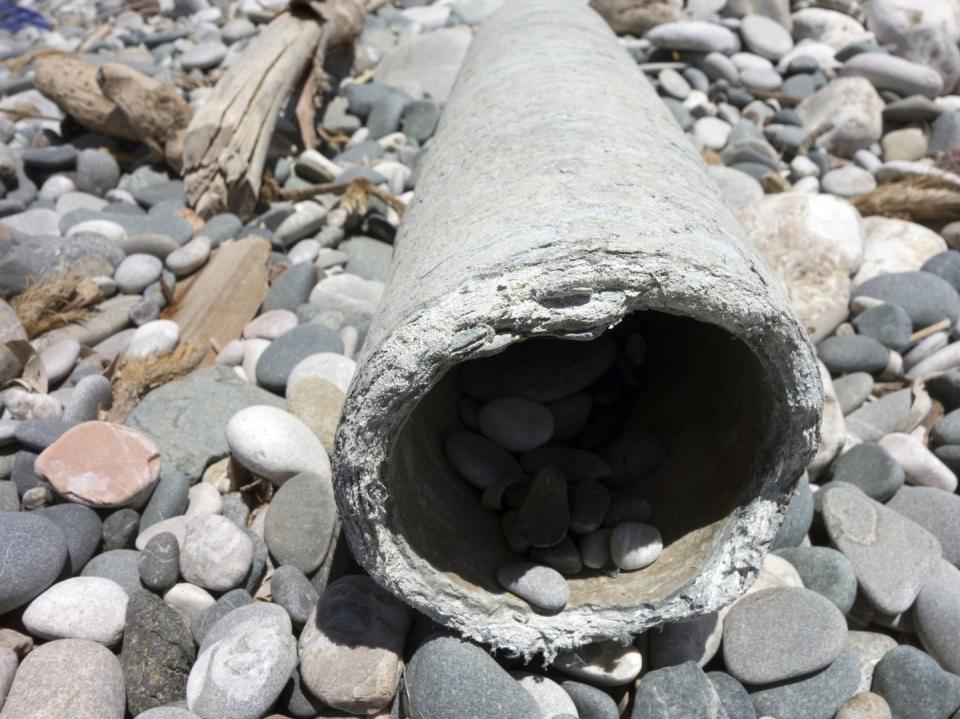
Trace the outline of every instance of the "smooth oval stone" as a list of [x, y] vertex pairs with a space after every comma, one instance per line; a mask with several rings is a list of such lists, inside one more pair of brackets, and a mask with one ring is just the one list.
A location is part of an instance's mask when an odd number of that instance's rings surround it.
[[76, 167], [77, 173], [77, 187], [82, 191], [101, 196], [116, 186], [120, 178], [120, 170], [117, 160], [108, 152], [95, 149], [86, 149], [79, 152], [77, 159]]
[[240, 410], [231, 417], [226, 428], [226, 440], [233, 458], [252, 472], [269, 480], [278, 486], [290, 478], [302, 472], [313, 472], [328, 480], [331, 476], [330, 461], [320, 441], [304, 423], [284, 410], [266, 405], [256, 405]]
[[138, 566], [140, 552], [132, 549], [117, 549], [106, 551], [94, 557], [87, 564], [82, 571], [81, 576], [101, 577], [113, 581], [122, 587], [129, 596], [144, 589], [140, 580]]
[[621, 570], [630, 571], [644, 568], [654, 563], [663, 551], [663, 542], [659, 531], [653, 526], [639, 522], [622, 522], [613, 528], [611, 536], [611, 557], [613, 561]]
[[519, 397], [503, 397], [489, 401], [481, 406], [478, 415], [478, 421], [481, 432], [501, 447], [512, 452], [527, 452], [544, 444], [551, 438], [553, 431], [553, 418], [548, 408], [542, 404]]
[[900, 306], [889, 304], [881, 304], [866, 310], [853, 319], [853, 324], [859, 334], [871, 337], [892, 350], [902, 352], [909, 344], [912, 331], [912, 323], [908, 314]]
[[750, 693], [757, 715], [787, 719], [832, 719], [839, 709], [856, 692], [859, 676], [859, 665], [855, 653], [845, 649], [829, 667], [811, 676], [794, 681], [781, 683], [768, 687], [752, 687]]
[[147, 322], [136, 329], [125, 352], [126, 357], [132, 359], [147, 359], [164, 356], [172, 352], [176, 347], [179, 341], [180, 333], [179, 327], [175, 321], [160, 319]]
[[876, 694], [867, 692], [857, 694], [844, 704], [836, 714], [834, 719], [893, 719], [889, 706], [883, 698]]
[[903, 469], [908, 483], [921, 486], [929, 486], [951, 492], [956, 491], [958, 484], [958, 477], [926, 447], [922, 442], [912, 435], [901, 433], [893, 433], [881, 438], [880, 443]]
[[905, 486], [888, 502], [887, 507], [906, 517], [925, 529], [939, 540], [945, 559], [955, 565], [960, 565], [960, 496], [934, 488]]
[[715, 671], [706, 673], [719, 697], [729, 719], [756, 719], [756, 713], [749, 695], [741, 683], [725, 672]]
[[582, 719], [619, 719], [620, 713], [616, 704], [609, 694], [601, 690], [583, 683], [570, 680], [563, 680], [559, 682], [560, 686], [569, 696], [573, 702], [577, 711], [576, 715]]
[[178, 278], [190, 275], [206, 263], [211, 253], [211, 243], [209, 238], [205, 236], [199, 236], [182, 246], [169, 253], [165, 258], [165, 266]]
[[852, 164], [848, 164], [838, 169], [832, 170], [821, 178], [821, 187], [823, 192], [847, 198], [869, 193], [876, 188], [876, 181], [871, 173]]
[[563, 576], [554, 569], [527, 562], [517, 562], [500, 567], [497, 572], [497, 581], [507, 590], [528, 602], [535, 610], [553, 614], [560, 612], [569, 600], [569, 589]]
[[71, 373], [78, 359], [81, 348], [80, 343], [72, 339], [65, 339], [49, 346], [40, 352], [40, 358], [46, 372], [48, 382], [52, 385], [56, 385]]
[[209, 483], [205, 482], [201, 482], [191, 487], [188, 491], [188, 508], [185, 514], [188, 518], [205, 514], [220, 514], [223, 502], [220, 494], [216, 487]]
[[303, 358], [292, 370], [287, 382], [288, 390], [302, 380], [310, 378], [325, 380], [333, 385], [343, 393], [346, 394], [356, 369], [356, 361], [337, 353], [329, 352], [322, 352]]
[[610, 507], [611, 497], [609, 490], [599, 482], [587, 480], [574, 485], [570, 490], [569, 496], [570, 512], [570, 530], [579, 534], [590, 534], [601, 527]]
[[97, 514], [91, 508], [78, 504], [59, 504], [34, 510], [34, 514], [48, 519], [62, 531], [67, 543], [68, 553], [68, 563], [71, 574], [78, 574], [94, 555], [100, 542], [103, 529], [103, 524]]
[[799, 546], [803, 541], [811, 527], [814, 515], [814, 499], [808, 479], [804, 475], [799, 481], [791, 497], [782, 523], [773, 542], [772, 549], [786, 547]]
[[283, 309], [294, 310], [302, 304], [306, 303], [318, 281], [316, 268], [310, 262], [301, 262], [293, 265], [275, 278], [263, 303], [262, 310]]
[[120, 291], [127, 294], [140, 294], [149, 285], [158, 280], [163, 270], [163, 264], [157, 257], [146, 254], [133, 254], [126, 257], [115, 270], [114, 279]]
[[125, 712], [124, 679], [119, 661], [106, 647], [94, 642], [76, 639], [64, 639], [47, 643], [34, 649], [20, 665], [3, 708], [3, 719], [35, 719], [39, 717], [68, 717], [72, 719], [123, 719]]
[[0, 584], [0, 615], [27, 603], [42, 592], [55, 581], [68, 558], [68, 549], [64, 533], [50, 520], [32, 513], [16, 512], [0, 512], [0, 545], [6, 550], [0, 554], [0, 576], [5, 578]]
[[857, 286], [852, 293], [852, 297], [871, 297], [887, 303], [898, 305], [906, 311], [913, 323], [914, 329], [921, 329], [947, 318], [953, 325], [960, 317], [960, 297], [950, 284], [938, 276], [928, 272], [916, 271], [894, 273], [875, 277]]
[[127, 549], [132, 548], [139, 527], [140, 515], [137, 511], [130, 508], [122, 508], [113, 512], [104, 519], [102, 525], [102, 546], [104, 551], [109, 551], [117, 549]]
[[244, 325], [242, 336], [246, 339], [251, 338], [258, 338], [274, 340], [293, 329], [300, 323], [296, 314], [288, 310], [279, 309], [265, 312]]
[[876, 401], [867, 403], [844, 418], [844, 422], [849, 433], [855, 437], [867, 442], [876, 442], [897, 429], [906, 418], [913, 404], [913, 398], [912, 391], [908, 388], [885, 395]]
[[793, 48], [793, 40], [787, 29], [774, 20], [766, 16], [758, 14], [745, 16], [741, 21], [740, 32], [746, 46], [753, 52], [763, 57], [773, 60], [778, 60]]
[[752, 593], [738, 600], [724, 619], [723, 657], [729, 674], [746, 684], [767, 684], [795, 678], [823, 669], [836, 659], [844, 649], [847, 627], [842, 614], [831, 601], [812, 591], [799, 588], [778, 588]]
[[904, 484], [904, 471], [885, 448], [875, 443], [865, 442], [854, 446], [842, 454], [834, 464], [832, 477], [834, 481], [846, 482], [858, 487], [868, 496], [880, 502], [885, 502], [895, 495]]
[[162, 260], [180, 247], [176, 240], [164, 234], [132, 234], [128, 236], [119, 244], [127, 255], [140, 254], [151, 255]]
[[542, 715], [534, 699], [481, 648], [454, 637], [440, 635], [428, 639], [415, 652], [405, 670], [405, 688], [408, 708], [412, 715], [434, 719], [459, 719], [463, 717], [474, 719], [502, 719], [506, 716], [516, 719], [541, 719]]
[[89, 576], [73, 577], [56, 583], [33, 600], [24, 612], [22, 618], [24, 625], [32, 635], [48, 639], [83, 639], [110, 646], [120, 641], [123, 632], [128, 596], [120, 585], [108, 579]]
[[177, 538], [169, 532], [163, 532], [153, 537], [148, 541], [141, 554], [139, 565], [140, 578], [144, 586], [156, 592], [163, 593], [172, 588], [180, 578], [180, 570], [179, 561], [180, 547]]
[[522, 688], [532, 696], [540, 709], [542, 716], [558, 718], [562, 717], [577, 716], [577, 709], [571, 697], [555, 682], [541, 675], [525, 672], [514, 672], [514, 676]]
[[912, 646], [900, 645], [886, 653], [876, 666], [874, 671], [872, 691], [886, 700], [895, 717], [950, 717], [960, 706], [960, 677], [945, 671], [930, 656]]
[[919, 594], [913, 609], [914, 622], [921, 642], [929, 654], [947, 671], [956, 674], [960, 671], [960, 647], [955, 640], [960, 629], [960, 570], [943, 559], [934, 570]]
[[457, 472], [469, 483], [480, 489], [485, 489], [493, 484], [500, 478], [514, 476], [522, 476], [521, 468], [513, 456], [483, 436], [469, 432], [457, 431], [449, 434], [445, 441], [445, 451], [447, 459]]
[[253, 557], [253, 546], [248, 536], [230, 520], [218, 515], [201, 515], [193, 518], [188, 522], [180, 556], [180, 570], [185, 580], [200, 587], [217, 591], [226, 591], [242, 584], [250, 569]]
[[822, 513], [825, 526], [832, 542], [850, 561], [857, 575], [860, 590], [874, 607], [887, 614], [897, 614], [906, 610], [911, 606], [927, 578], [941, 556], [940, 544], [934, 536], [915, 523], [869, 498], [857, 489], [840, 486], [825, 495], [822, 502]]
[[284, 565], [277, 568], [270, 577], [270, 588], [272, 601], [285, 609], [289, 615], [294, 626], [301, 627], [309, 620], [319, 599], [319, 594], [304, 574], [298, 569], [291, 565]]
[[133, 595], [128, 604], [123, 646], [120, 658], [126, 685], [127, 705], [131, 714], [154, 711], [162, 705], [181, 701], [185, 695], [187, 678], [195, 658], [195, 650], [191, 634], [179, 614], [159, 597], [141, 590]]
[[532, 474], [546, 467], [551, 466], [561, 468], [565, 477], [571, 482], [579, 482], [607, 478], [612, 472], [612, 468], [608, 462], [598, 455], [592, 452], [574, 447], [547, 446], [538, 448], [525, 453], [520, 459], [520, 464], [525, 471]]
[[713, 658], [719, 649], [722, 636], [723, 625], [717, 612], [711, 612], [686, 621], [668, 623], [647, 633], [649, 665], [655, 669], [682, 664], [688, 661], [693, 661], [701, 668]]
[[656, 433], [640, 430], [638, 431], [626, 431], [600, 448], [599, 453], [613, 467], [610, 476], [604, 478], [604, 483], [613, 490], [632, 485], [647, 476], [661, 461], [667, 452], [662, 439]]
[[206, 636], [213, 627], [222, 619], [236, 609], [252, 604], [253, 600], [250, 594], [243, 588], [237, 588], [223, 594], [212, 604], [203, 609], [190, 623], [191, 632], [196, 644], [203, 645]]
[[202, 42], [190, 48], [179, 57], [182, 67], [187, 71], [196, 69], [205, 70], [215, 67], [221, 63], [226, 56], [227, 52], [227, 47], [223, 44], [219, 42]]
[[329, 477], [309, 472], [304, 472], [286, 481], [275, 493], [267, 510], [263, 533], [264, 539], [273, 558], [280, 565], [293, 565], [306, 575], [313, 572], [323, 563], [337, 527], [337, 514], [332, 484]]
[[817, 353], [819, 358], [832, 374], [845, 374], [855, 372], [867, 372], [871, 374], [882, 372], [887, 366], [890, 354], [888, 349], [871, 337], [862, 336], [836, 336], [825, 339], [817, 347]]
[[693, 662], [687, 662], [676, 666], [658, 669], [646, 674], [638, 687], [634, 700], [631, 719], [682, 719], [686, 717], [715, 717], [726, 716], [722, 702], [713, 685], [699, 667]]
[[701, 21], [678, 21], [660, 24], [648, 31], [645, 36], [654, 46], [678, 50], [706, 53], [715, 52], [727, 53], [737, 50], [740, 44], [733, 32], [722, 25]]
[[610, 536], [612, 530], [604, 528], [596, 530], [579, 538], [578, 543], [581, 559], [586, 567], [593, 569], [602, 569], [611, 563], [610, 550]]
[[177, 584], [163, 595], [163, 600], [179, 614], [185, 623], [189, 624], [205, 610], [214, 605], [216, 601], [207, 591], [190, 583], [183, 582]]
[[383, 709], [391, 702], [398, 688], [404, 642], [412, 617], [410, 609], [379, 586], [370, 577], [348, 576], [333, 582], [328, 586], [300, 637], [301, 675], [303, 682], [313, 695], [329, 706], [353, 714], [366, 715]]
[[272, 391], [283, 394], [289, 377], [296, 365], [303, 359], [311, 355], [324, 352], [343, 353], [343, 344], [340, 336], [336, 331], [318, 324], [304, 324], [293, 329], [272, 342], [262, 354], [256, 364], [256, 377], [259, 384]]
[[569, 528], [569, 509], [567, 483], [563, 476], [554, 468], [547, 468], [538, 473], [530, 484], [522, 505], [519, 510], [517, 527], [520, 535], [533, 547], [550, 547], [559, 543], [566, 535]]
[[960, 411], [954, 410], [947, 414], [932, 427], [930, 437], [933, 445], [951, 445], [960, 444]]
[[530, 552], [530, 559], [537, 564], [543, 564], [556, 570], [562, 574], [569, 575], [577, 574], [584, 568], [577, 546], [570, 537], [565, 537], [560, 542], [552, 546], [543, 548], [534, 547]]
[[841, 553], [829, 547], [811, 546], [813, 547], [796, 547], [779, 549], [775, 552], [792, 564], [801, 578], [805, 588], [816, 592], [831, 601], [844, 615], [848, 614], [854, 603], [857, 592], [857, 582], [854, 570], [848, 559]]
[[561, 341], [553, 339], [533, 339], [519, 343], [496, 355], [461, 364], [460, 382], [465, 392], [478, 400], [486, 401], [500, 397], [518, 396], [546, 403], [552, 402], [569, 396], [586, 388], [605, 375], [613, 365], [616, 353], [615, 344], [610, 336], [603, 335], [589, 342]]
[[630, 684], [638, 677], [643, 667], [643, 654], [635, 647], [610, 640], [591, 643], [571, 651], [559, 653], [551, 665], [554, 669], [572, 678], [594, 686], [605, 687], [616, 687]]
[[889, 54], [877, 52], [859, 53], [846, 61], [840, 70], [840, 74], [845, 77], [854, 76], [864, 77], [879, 90], [890, 90], [902, 96], [918, 94], [936, 98], [943, 90], [943, 80], [936, 70], [928, 66]]

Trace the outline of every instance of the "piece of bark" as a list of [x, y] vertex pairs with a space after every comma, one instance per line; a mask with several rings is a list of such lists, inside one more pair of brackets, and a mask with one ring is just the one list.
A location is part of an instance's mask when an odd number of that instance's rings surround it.
[[258, 201], [266, 156], [281, 108], [311, 61], [320, 64], [326, 48], [352, 40], [362, 28], [364, 10], [357, 0], [327, 0], [309, 3], [309, 9], [296, 8], [275, 18], [250, 44], [242, 56], [219, 80], [210, 98], [190, 123], [183, 146], [183, 164], [189, 204], [203, 217], [230, 210], [243, 218], [251, 215]]
[[240, 240], [223, 243], [213, 254], [210, 260], [184, 293], [180, 294], [170, 312], [165, 312], [164, 316], [178, 323], [180, 330], [180, 342], [203, 348], [206, 352], [200, 366], [212, 364], [216, 355], [211, 346], [222, 347], [228, 342], [241, 336], [243, 328], [256, 314], [268, 291], [268, 260], [270, 249], [268, 241], [256, 236], [251, 236]]

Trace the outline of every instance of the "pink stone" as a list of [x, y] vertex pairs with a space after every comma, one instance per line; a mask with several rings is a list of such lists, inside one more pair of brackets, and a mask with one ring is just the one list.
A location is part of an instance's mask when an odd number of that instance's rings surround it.
[[70, 501], [94, 507], [140, 506], [145, 502], [158, 479], [160, 467], [160, 452], [158, 446], [145, 434], [125, 426], [102, 421], [88, 421], [70, 429], [40, 454], [35, 463], [35, 471], [49, 482], [57, 493]]

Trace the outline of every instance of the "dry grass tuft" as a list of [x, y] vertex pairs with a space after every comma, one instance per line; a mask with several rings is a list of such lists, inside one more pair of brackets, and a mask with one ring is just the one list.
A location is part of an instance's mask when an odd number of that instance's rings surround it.
[[114, 372], [112, 379], [112, 406], [106, 417], [107, 421], [122, 422], [142, 398], [150, 391], [190, 372], [200, 363], [206, 353], [203, 349], [188, 343], [182, 343], [172, 352], [163, 356], [144, 359], [121, 359]]
[[960, 189], [956, 184], [934, 177], [913, 177], [899, 181], [881, 185], [871, 192], [854, 198], [850, 200], [863, 216], [881, 216], [937, 226], [960, 219]]
[[65, 325], [85, 321], [92, 313], [90, 306], [101, 299], [101, 295], [95, 283], [90, 278], [78, 278], [68, 273], [62, 273], [57, 275], [32, 282], [25, 291], [11, 299], [10, 304], [19, 317], [29, 337], [33, 338], [48, 331]]

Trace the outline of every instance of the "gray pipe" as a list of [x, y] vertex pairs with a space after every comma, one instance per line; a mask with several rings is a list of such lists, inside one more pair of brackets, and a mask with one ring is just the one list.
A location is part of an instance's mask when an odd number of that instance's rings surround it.
[[[468, 53], [397, 237], [393, 270], [346, 401], [336, 442], [336, 488], [347, 537], [357, 559], [377, 581], [429, 617], [485, 644], [529, 656], [554, 653], [605, 637], [625, 639], [654, 625], [710, 611], [729, 603], [750, 585], [782, 517], [785, 498], [815, 452], [822, 391], [811, 348], [777, 281], [750, 250], [694, 148], [613, 33], [583, 0], [510, 0], [479, 30]], [[644, 485], [667, 548], [661, 558], [647, 569], [612, 577], [596, 573], [570, 580], [571, 600], [561, 613], [545, 617], [499, 587], [494, 576], [500, 564], [517, 560], [501, 538], [498, 514], [481, 509], [477, 491], [456, 475], [442, 453], [444, 436], [461, 426], [456, 412], [457, 365], [535, 336], [587, 341], [638, 311], [655, 327], [651, 353], [660, 352], [659, 374], [635, 409], [635, 426], [667, 426], [672, 438], [668, 459]]]

